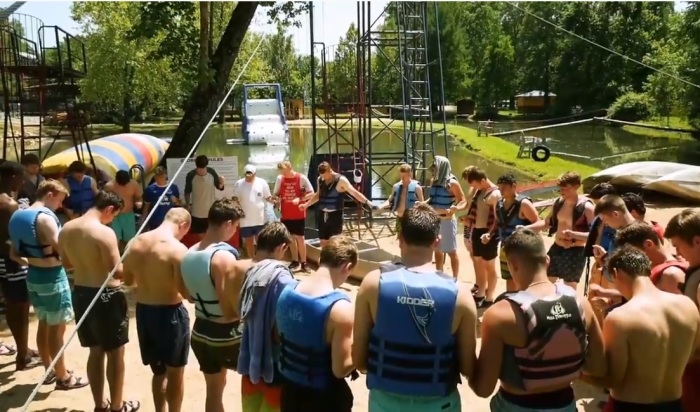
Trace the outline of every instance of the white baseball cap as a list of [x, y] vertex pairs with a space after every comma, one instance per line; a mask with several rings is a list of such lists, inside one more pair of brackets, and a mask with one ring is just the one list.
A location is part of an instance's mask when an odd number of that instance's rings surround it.
[[244, 169], [244, 172], [245, 174], [250, 173], [255, 174], [256, 172], [256, 168], [254, 165], [248, 164], [247, 164]]

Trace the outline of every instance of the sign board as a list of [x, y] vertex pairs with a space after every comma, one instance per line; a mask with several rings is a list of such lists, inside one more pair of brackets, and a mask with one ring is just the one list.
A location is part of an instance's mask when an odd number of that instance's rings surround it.
[[[228, 157], [209, 157], [209, 167], [213, 168], [219, 175], [224, 177], [225, 181], [225, 186], [223, 191], [216, 191], [217, 199], [232, 196], [232, 191], [234, 183], [239, 179], [238, 156], [230, 156]], [[173, 176], [183, 162], [187, 162], [182, 170], [174, 179], [174, 182], [177, 186], [184, 200], [185, 178], [188, 172], [195, 169], [195, 158], [186, 159], [184, 158], [168, 158], [166, 164], [169, 178], [173, 180]]]

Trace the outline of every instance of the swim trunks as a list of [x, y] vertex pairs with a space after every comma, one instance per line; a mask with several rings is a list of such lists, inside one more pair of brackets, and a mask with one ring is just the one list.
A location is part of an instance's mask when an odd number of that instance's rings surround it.
[[134, 212], [130, 212], [126, 213], [119, 213], [114, 219], [110, 226], [115, 233], [119, 241], [127, 242], [134, 238], [137, 230], [136, 225], [136, 218]]
[[700, 392], [698, 389], [700, 386], [700, 361], [691, 361], [686, 367], [682, 379], [682, 396], [681, 401], [685, 411], [700, 411]]
[[378, 390], [370, 390], [369, 397], [369, 412], [394, 412], [398, 411], [405, 412], [424, 412], [429, 411], [452, 412], [461, 412], [461, 400], [458, 392], [456, 389], [451, 393], [444, 397], [409, 396], [396, 394]]
[[125, 293], [122, 287], [106, 288], [101, 293], [93, 308], [87, 313], [88, 307], [100, 288], [75, 285], [73, 292], [73, 304], [77, 321], [85, 315], [86, 319], [78, 330], [78, 337], [82, 347], [98, 347], [105, 351], [115, 350], [129, 342], [128, 333], [129, 328], [128, 305]]
[[189, 313], [182, 303], [174, 305], [149, 305], [137, 303], [135, 313], [138, 338], [142, 361], [144, 365], [149, 365], [155, 376], [166, 374], [167, 367], [178, 368], [186, 366], [188, 362], [190, 335], [190, 322]]
[[439, 251], [445, 253], [449, 253], [457, 251], [457, 234], [458, 230], [457, 226], [457, 222], [455, 218], [450, 219], [441, 219], [440, 224], [440, 229], [439, 233], [441, 238], [440, 237]]
[[258, 235], [262, 230], [263, 229], [263, 225], [256, 225], [258, 226], [239, 227], [241, 239], [242, 238], [249, 238], [258, 236]]
[[340, 210], [329, 212], [322, 211], [318, 212], [319, 220], [317, 223], [319, 238], [321, 240], [328, 240], [333, 236], [342, 234], [344, 223], [344, 212]]
[[6, 301], [14, 303], [23, 304], [29, 303], [29, 299], [26, 280], [27, 268], [19, 265], [19, 264], [8, 257], [0, 257], [0, 289]]
[[[248, 376], [242, 376], [241, 384], [242, 402], [242, 412], [276, 412], [281, 411], [281, 386], [280, 382], [267, 383], [262, 380], [256, 384], [251, 382]], [[279, 373], [275, 373], [275, 376], [280, 376]]]
[[47, 268], [35, 267], [30, 266], [27, 271], [27, 288], [30, 302], [34, 308], [35, 314], [38, 320], [45, 322], [49, 325], [57, 325], [64, 324], [70, 321], [74, 318], [74, 314], [71, 296], [70, 287], [66, 273], [63, 267], [59, 266]]
[[350, 412], [352, 409], [354, 398], [351, 390], [345, 379], [334, 379], [331, 385], [325, 390], [314, 389], [291, 382], [283, 382], [281, 388], [281, 405], [280, 412]]
[[603, 409], [603, 412], [683, 412], [685, 411], [690, 412], [695, 410], [689, 409], [684, 409], [680, 399], [672, 401], [649, 404], [642, 404], [615, 400], [615, 399], [610, 396]]
[[490, 402], [490, 407], [492, 411], [507, 412], [577, 412], [573, 388], [566, 388], [564, 389], [550, 392], [527, 395], [518, 395], [507, 392], [501, 389], [493, 396]]
[[566, 282], [579, 282], [585, 267], [586, 259], [584, 252], [584, 247], [577, 247], [565, 248], [557, 244], [553, 244], [549, 249], [548, 254], [550, 261], [547, 271], [547, 276], [560, 278]]
[[200, 370], [206, 374], [216, 374], [225, 369], [236, 370], [237, 366], [241, 343], [241, 334], [239, 330], [240, 322], [236, 321], [231, 323], [218, 323], [203, 319], [197, 318], [192, 328], [191, 341], [192, 350], [200, 366]]
[[481, 240], [481, 236], [487, 233], [491, 230], [487, 228], [474, 228], [470, 237], [472, 240], [472, 257], [480, 257], [486, 261], [490, 261], [494, 259], [498, 256], [499, 244], [499, 239], [496, 237], [491, 237], [488, 243], [484, 244]]

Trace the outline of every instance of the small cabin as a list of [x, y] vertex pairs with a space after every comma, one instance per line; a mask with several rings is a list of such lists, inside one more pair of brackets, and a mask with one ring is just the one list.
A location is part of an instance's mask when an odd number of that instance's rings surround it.
[[474, 114], [476, 105], [475, 101], [471, 99], [461, 99], [456, 102], [456, 109], [458, 115], [470, 115]]
[[[515, 97], [515, 101], [518, 113], [542, 113], [545, 109], [545, 95], [544, 91], [534, 90], [529, 92], [516, 95]], [[549, 105], [551, 106], [555, 104], [557, 95], [549, 91]]]
[[284, 105], [285, 109], [285, 115], [288, 120], [295, 120], [304, 119], [304, 103], [303, 99], [285, 99]]

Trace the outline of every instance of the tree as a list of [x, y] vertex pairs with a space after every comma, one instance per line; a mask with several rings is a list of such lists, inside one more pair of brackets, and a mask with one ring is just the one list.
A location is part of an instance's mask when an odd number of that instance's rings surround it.
[[680, 77], [682, 69], [687, 63], [687, 57], [685, 51], [677, 45], [674, 40], [670, 39], [665, 41], [658, 41], [654, 43], [651, 53], [646, 55], [643, 62], [670, 75], [654, 72], [648, 76], [644, 85], [644, 89], [648, 96], [652, 99], [656, 115], [667, 118], [667, 123], [670, 124], [670, 117], [674, 109], [680, 106], [680, 101], [686, 90], [686, 85], [671, 76]]
[[276, 33], [266, 38], [262, 55], [268, 68], [268, 81], [279, 83], [284, 86], [284, 95], [290, 98], [303, 98], [304, 89], [295, 51], [292, 36], [287, 34], [286, 29], [283, 25], [278, 23]]
[[158, 40], [147, 40], [138, 42], [128, 39], [126, 34], [139, 14], [138, 4], [129, 2], [75, 2], [72, 6], [72, 18], [81, 24], [87, 45], [86, 49], [89, 68], [87, 76], [81, 83], [82, 97], [102, 108], [117, 113], [125, 133], [129, 131], [130, 123], [138, 111], [148, 112], [160, 109], [172, 109], [179, 99], [178, 89], [171, 86], [178, 83], [177, 75], [172, 69], [170, 59], [150, 59], [150, 53], [158, 47]]

